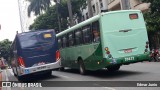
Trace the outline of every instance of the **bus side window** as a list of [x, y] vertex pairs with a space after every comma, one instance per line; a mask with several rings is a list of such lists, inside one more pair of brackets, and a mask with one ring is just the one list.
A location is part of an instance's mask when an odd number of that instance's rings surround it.
[[73, 46], [74, 44], [73, 33], [70, 33], [69, 36], [68, 40], [69, 38], [69, 46]]
[[65, 48], [67, 43], [67, 40], [65, 35], [62, 39], [63, 41], [62, 40], [63, 44], [63, 48]]
[[69, 47], [69, 34], [67, 34], [66, 37], [66, 47]]
[[75, 40], [76, 38], [75, 42], [76, 40], [76, 45], [78, 45], [82, 44], [82, 32], [79, 30], [75, 32]]
[[62, 43], [61, 38], [58, 38], [58, 45], [59, 49], [62, 48]]
[[97, 22], [92, 23], [92, 31], [93, 37], [92, 41], [95, 42], [100, 42], [100, 34], [99, 21], [95, 21]]
[[82, 28], [84, 29], [82, 30], [83, 34], [83, 38], [84, 44], [89, 43], [91, 42], [91, 38], [89, 37], [91, 37], [90, 32], [91, 34], [90, 30], [90, 28], [91, 30], [90, 25], [88, 25]]

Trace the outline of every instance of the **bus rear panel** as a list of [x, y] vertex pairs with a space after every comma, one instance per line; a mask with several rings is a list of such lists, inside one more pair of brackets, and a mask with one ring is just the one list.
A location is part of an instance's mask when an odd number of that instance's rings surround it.
[[101, 30], [102, 42], [103, 40], [102, 45], [103, 58], [107, 59], [107, 62], [109, 65], [114, 64], [128, 64], [134, 62], [138, 62], [146, 60], [149, 60], [149, 45], [147, 33], [145, 24], [142, 13], [139, 11], [132, 11], [128, 12], [124, 11], [125, 12], [113, 13], [105, 14], [105, 15], [101, 17], [102, 31]]
[[47, 30], [43, 31], [39, 31], [23, 33], [17, 34], [15, 41], [16, 42], [15, 45], [16, 48], [13, 51], [15, 55], [14, 55], [16, 59], [13, 59], [13, 61], [16, 60], [15, 62], [17, 62], [17, 65], [14, 65], [15, 67], [13, 72], [19, 76], [21, 76], [34, 73], [49, 71], [51, 72], [51, 70], [56, 69], [60, 67], [59, 60], [61, 58], [56, 57], [56, 53], [57, 55], [59, 51], [58, 50], [57, 42], [55, 34], [56, 33], [52, 30]]

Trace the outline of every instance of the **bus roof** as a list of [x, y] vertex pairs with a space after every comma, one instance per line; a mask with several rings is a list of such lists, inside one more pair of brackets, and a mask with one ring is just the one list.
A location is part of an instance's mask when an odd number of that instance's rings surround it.
[[18, 38], [19, 36], [19, 35], [23, 34], [27, 33], [25, 34], [30, 33], [34, 33], [44, 31], [53, 31], [55, 29], [40, 29], [42, 30], [29, 31], [27, 32], [17, 33], [11, 45], [12, 48], [13, 46], [13, 45], [16, 41], [15, 42], [17, 36]]
[[101, 16], [108, 14], [120, 13], [129, 12], [142, 12], [139, 10], [120, 10], [118, 11], [113, 11], [107, 12], [103, 12], [95, 16], [93, 16], [93, 17], [86, 20], [82, 22], [77, 24], [78, 25], [74, 25], [74, 26], [63, 31], [55, 35], [58, 37], [65, 34], [75, 30], [76, 29], [77, 29], [91, 23], [98, 20]]

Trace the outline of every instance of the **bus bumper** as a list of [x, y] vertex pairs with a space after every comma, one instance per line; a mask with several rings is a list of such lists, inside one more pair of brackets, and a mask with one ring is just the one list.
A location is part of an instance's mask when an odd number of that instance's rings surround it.
[[145, 61], [149, 61], [150, 59], [150, 54], [148, 53], [145, 54], [137, 55], [125, 57], [117, 58], [119, 59], [115, 58], [114, 58], [107, 60], [107, 64], [110, 65], [118, 64], [121, 65], [125, 65], [133, 63], [141, 62]]
[[54, 63], [46, 64], [38, 66], [30, 67], [26, 68], [24, 67], [20, 67], [20, 75], [23, 76], [21, 75], [26, 75], [35, 73], [42, 72], [50, 70], [52, 70], [60, 68], [60, 60], [58, 60], [58, 61]]

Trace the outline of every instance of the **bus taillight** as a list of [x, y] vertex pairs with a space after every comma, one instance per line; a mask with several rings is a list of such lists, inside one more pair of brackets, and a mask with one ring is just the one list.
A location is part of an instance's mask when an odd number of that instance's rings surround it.
[[107, 54], [110, 54], [110, 52], [108, 47], [105, 48]]
[[107, 47], [104, 49], [107, 51], [109, 51], [109, 48]]
[[18, 57], [18, 59], [20, 66], [26, 67], [25, 66], [24, 61], [22, 57]]
[[110, 51], [108, 51], [105, 53], [110, 54]]
[[58, 49], [56, 52], [56, 60], [57, 62], [60, 58], [60, 51]]
[[113, 55], [111, 55], [108, 47], [105, 48], [106, 52], [106, 53], [110, 59], [112, 56]]
[[150, 47], [149, 46], [149, 42], [147, 40], [146, 44], [146, 48]]
[[149, 44], [148, 40], [146, 43], [145, 49], [146, 48], [144, 52], [144, 53], [147, 52], [148, 52]]
[[146, 45], [146, 48], [148, 48], [148, 45]]

